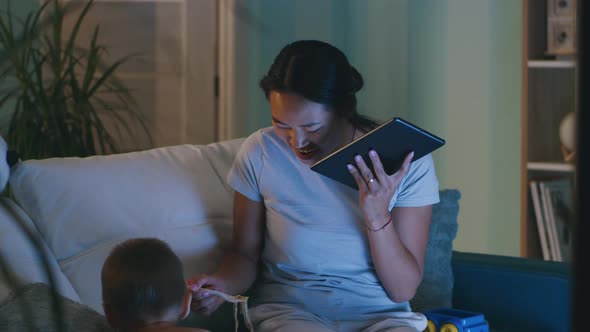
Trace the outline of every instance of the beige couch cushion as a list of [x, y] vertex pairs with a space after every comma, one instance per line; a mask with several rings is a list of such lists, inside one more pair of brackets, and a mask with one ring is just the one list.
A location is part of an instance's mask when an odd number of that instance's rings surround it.
[[187, 274], [212, 271], [218, 263], [223, 245], [227, 244], [231, 235], [231, 221], [233, 192], [225, 183], [225, 177], [243, 140], [239, 139], [208, 145], [182, 145], [108, 156], [97, 156], [86, 158], [57, 158], [21, 163], [14, 169], [10, 181], [16, 200], [31, 218], [37, 227], [82, 301], [102, 313], [100, 297], [100, 270], [106, 257], [113, 246], [123, 240], [134, 237], [156, 236], [169, 243], [184, 262]]

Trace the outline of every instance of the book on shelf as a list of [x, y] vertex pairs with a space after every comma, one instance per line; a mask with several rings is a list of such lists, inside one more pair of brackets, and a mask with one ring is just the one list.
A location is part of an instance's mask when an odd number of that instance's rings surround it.
[[531, 193], [531, 198], [533, 205], [535, 217], [534, 218], [536, 222], [543, 258], [545, 260], [551, 260], [551, 256], [549, 250], [547, 235], [545, 228], [545, 223], [543, 214], [541, 210], [541, 207], [539, 195], [538, 185], [537, 181], [532, 180], [529, 184]]
[[545, 224], [548, 236], [551, 255], [551, 259], [554, 261], [561, 261], [561, 255], [554, 218], [550, 211], [550, 203], [549, 194], [544, 181], [540, 181], [539, 184], [539, 193], [541, 200], [541, 204], [543, 208], [543, 212]]
[[545, 189], [547, 193], [549, 212], [552, 218], [553, 226], [555, 234], [554, 235], [557, 240], [557, 248], [560, 255], [561, 261], [571, 261], [572, 242], [571, 238], [572, 224], [574, 220], [573, 185], [571, 179], [555, 179], [557, 180], [544, 181]]
[[560, 179], [544, 180], [533, 180], [529, 183], [535, 219], [544, 260], [567, 261], [571, 261], [571, 237], [572, 223], [574, 219], [573, 190], [573, 185], [571, 179], [565, 178]]

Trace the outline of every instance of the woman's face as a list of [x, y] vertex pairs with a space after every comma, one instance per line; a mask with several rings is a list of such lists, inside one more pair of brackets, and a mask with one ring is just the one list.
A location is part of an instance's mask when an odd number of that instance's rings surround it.
[[278, 136], [287, 142], [298, 158], [304, 163], [310, 165], [319, 160], [341, 146], [351, 141], [354, 129], [350, 123], [329, 110], [323, 105], [306, 99], [294, 93], [271, 91], [269, 95], [273, 127]]

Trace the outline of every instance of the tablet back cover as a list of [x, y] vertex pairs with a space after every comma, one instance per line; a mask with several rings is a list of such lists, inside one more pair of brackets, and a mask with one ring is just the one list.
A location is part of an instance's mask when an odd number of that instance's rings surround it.
[[400, 118], [396, 117], [386, 122], [354, 141], [333, 152], [312, 165], [312, 170], [353, 188], [358, 189], [354, 179], [346, 167], [349, 163], [355, 165], [354, 156], [358, 154], [362, 156], [366, 163], [372, 170], [372, 164], [367, 153], [372, 149], [378, 152], [386, 173], [390, 175], [396, 172], [400, 168], [404, 158], [409, 152], [414, 151], [413, 161], [418, 159], [445, 145], [444, 140]]

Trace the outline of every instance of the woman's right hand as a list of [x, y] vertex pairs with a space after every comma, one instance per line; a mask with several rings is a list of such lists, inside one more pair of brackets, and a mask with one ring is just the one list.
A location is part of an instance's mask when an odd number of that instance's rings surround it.
[[265, 222], [265, 209], [264, 202], [253, 201], [236, 191], [234, 203], [233, 248], [226, 253], [222, 262], [216, 273], [209, 275], [204, 274], [195, 276], [186, 281], [191, 290], [192, 296], [191, 311], [210, 316], [224, 301], [221, 297], [211, 294], [207, 289], [217, 290], [226, 294], [235, 295], [248, 290], [254, 282], [256, 278], [258, 263], [263, 241]]
[[206, 289], [212, 289], [226, 293], [223, 280], [210, 275], [201, 274], [191, 278], [187, 281], [187, 285], [190, 289], [192, 294], [191, 311], [199, 313], [208, 316], [218, 309], [224, 301], [221, 297], [209, 293]]

